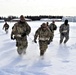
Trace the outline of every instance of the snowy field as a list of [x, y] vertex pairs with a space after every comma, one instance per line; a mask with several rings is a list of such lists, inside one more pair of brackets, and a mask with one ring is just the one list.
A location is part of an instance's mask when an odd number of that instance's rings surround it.
[[56, 22], [57, 28], [57, 30], [55, 32], [54, 41], [49, 45], [44, 57], [44, 59], [41, 59], [39, 55], [39, 47], [37, 42], [37, 44], [33, 42], [34, 33], [43, 22], [44, 21], [31, 21], [27, 23], [32, 27], [30, 28], [32, 29], [30, 35], [28, 37], [28, 46], [26, 55], [25, 55], [22, 57], [20, 57], [17, 53], [15, 43], [15, 39], [14, 41], [10, 39], [10, 37], [11, 29], [14, 23], [8, 22], [9, 26], [10, 24], [9, 33], [7, 34], [6, 35], [4, 30], [2, 30], [2, 28], [4, 23], [0, 23], [0, 75], [76, 75], [76, 25], [75, 21], [73, 24], [73, 22], [69, 22], [70, 26], [70, 38], [66, 45], [65, 46], [62, 42], [62, 45], [59, 45], [60, 36], [59, 31], [59, 26], [63, 23], [61, 22]]

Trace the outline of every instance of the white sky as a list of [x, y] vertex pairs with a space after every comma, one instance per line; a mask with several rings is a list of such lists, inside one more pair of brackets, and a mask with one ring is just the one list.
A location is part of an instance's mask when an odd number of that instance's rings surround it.
[[69, 16], [76, 16], [76, 1], [74, 0], [0, 0], [0, 16], [10, 16], [8, 15], [20, 16], [21, 14], [26, 15], [54, 15]]

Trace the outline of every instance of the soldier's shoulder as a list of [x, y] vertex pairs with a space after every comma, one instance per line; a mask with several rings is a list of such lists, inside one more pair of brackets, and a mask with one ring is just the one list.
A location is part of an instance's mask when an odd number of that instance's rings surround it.
[[51, 23], [48, 25], [52, 25], [52, 23]]
[[18, 23], [15, 23], [12, 28], [13, 29], [15, 27], [17, 27]]
[[69, 24], [68, 25], [69, 27]]
[[39, 31], [43, 29], [41, 28], [40, 26], [38, 29]]
[[29, 24], [26, 22], [25, 20], [25, 24]]
[[61, 24], [61, 25], [65, 25], [63, 24], [65, 23]]
[[18, 22], [13, 25], [16, 26], [19, 24], [19, 23]]
[[63, 24], [65, 23], [61, 24], [61, 26], [65, 25]]
[[36, 32], [40, 32], [41, 30], [40, 26], [36, 31]]

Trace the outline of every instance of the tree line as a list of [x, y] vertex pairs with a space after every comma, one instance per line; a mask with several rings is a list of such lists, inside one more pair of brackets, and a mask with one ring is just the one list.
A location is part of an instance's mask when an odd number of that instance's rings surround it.
[[[48, 15], [50, 16], [44, 15], [40, 15], [38, 16], [25, 16], [23, 17], [33, 20], [31, 21], [39, 20], [43, 18], [54, 19], [62, 19], [64, 17], [62, 16], [54, 16]], [[7, 17], [0, 17], [0, 20], [2, 20], [2, 19], [6, 21], [11, 21], [13, 19], [18, 19], [20, 17], [14, 16], [9, 16]]]

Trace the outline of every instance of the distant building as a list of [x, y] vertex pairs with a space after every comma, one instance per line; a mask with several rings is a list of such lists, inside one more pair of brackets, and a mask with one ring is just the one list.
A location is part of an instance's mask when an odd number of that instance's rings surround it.
[[65, 21], [66, 18], [69, 22], [76, 22], [76, 16], [63, 16], [62, 21]]
[[54, 20], [54, 21], [58, 22], [62, 21], [62, 19], [58, 19], [54, 18], [52, 19], [46, 18], [41, 18], [40, 21], [48, 21], [49, 22]]
[[5, 21], [6, 20], [2, 19], [1, 18], [0, 23], [5, 22]]
[[47, 18], [41, 18], [40, 21], [51, 21], [51, 19]]
[[53, 21], [54, 20], [56, 22], [61, 22], [62, 20], [63, 19], [61, 19], [55, 18], [50, 20]]

